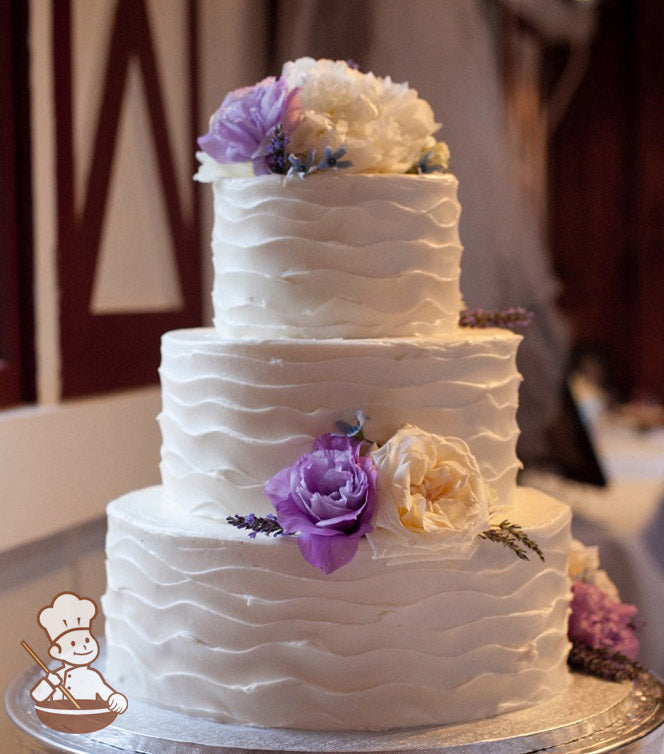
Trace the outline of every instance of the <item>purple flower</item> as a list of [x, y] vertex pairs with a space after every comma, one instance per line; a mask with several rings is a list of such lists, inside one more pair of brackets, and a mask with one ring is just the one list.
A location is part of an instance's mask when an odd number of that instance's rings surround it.
[[572, 586], [573, 596], [569, 621], [569, 639], [575, 644], [579, 643], [596, 648], [603, 648], [615, 653], [619, 653], [632, 660], [637, 656], [639, 644], [635, 633], [634, 618], [637, 611], [635, 606], [614, 601], [594, 584], [576, 580]]
[[297, 541], [303, 556], [308, 562], [326, 573], [330, 573], [347, 564], [354, 557], [361, 537], [374, 529], [370, 523], [375, 507], [375, 472], [371, 459], [360, 454], [361, 442], [345, 436], [326, 434], [315, 441], [312, 451], [301, 456], [294, 464], [279, 471], [266, 484], [265, 491], [277, 511], [278, 524], [287, 532], [300, 532]]
[[258, 175], [270, 172], [271, 145], [276, 127], [282, 125], [285, 137], [295, 126], [299, 118], [300, 108], [298, 88], [289, 91], [283, 78], [268, 77], [256, 85], [235, 90], [228, 94], [210, 121], [209, 132], [198, 139], [199, 146], [219, 163], [240, 162], [253, 162], [254, 173]]

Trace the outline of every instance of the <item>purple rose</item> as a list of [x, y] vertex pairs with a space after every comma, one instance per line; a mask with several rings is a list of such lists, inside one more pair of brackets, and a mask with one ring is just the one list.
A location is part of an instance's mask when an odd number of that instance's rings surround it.
[[297, 541], [302, 554], [307, 561], [324, 572], [330, 573], [347, 564], [354, 557], [361, 537], [373, 528], [370, 522], [375, 508], [375, 472], [371, 459], [360, 454], [361, 442], [346, 436], [328, 434], [320, 437], [315, 441], [312, 451], [301, 456], [294, 464], [279, 471], [266, 484], [265, 491], [277, 511], [278, 522], [285, 531], [299, 533]]
[[575, 644], [579, 643], [596, 648], [603, 648], [609, 651], [619, 653], [634, 661], [638, 652], [639, 643], [634, 630], [634, 619], [637, 609], [634, 605], [616, 602], [594, 584], [576, 580], [572, 586], [573, 596], [569, 621], [569, 639]]
[[283, 78], [268, 77], [254, 86], [238, 89], [227, 94], [218, 110], [211, 118], [209, 132], [198, 139], [199, 146], [219, 163], [240, 162], [252, 162], [255, 175], [269, 173], [268, 164], [270, 141], [274, 134], [274, 129], [281, 123], [287, 135], [295, 126], [299, 118], [300, 109], [298, 88], [289, 91]]

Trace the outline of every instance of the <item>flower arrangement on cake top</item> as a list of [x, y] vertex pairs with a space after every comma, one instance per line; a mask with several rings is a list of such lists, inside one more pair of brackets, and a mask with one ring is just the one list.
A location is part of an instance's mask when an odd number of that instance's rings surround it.
[[435, 139], [433, 135], [440, 127], [429, 104], [405, 83], [395, 83], [389, 78], [361, 72], [352, 63], [305, 57], [284, 64], [280, 77], [269, 77], [254, 85], [230, 92], [210, 120], [209, 131], [198, 140], [202, 151], [197, 153], [201, 166], [195, 177], [198, 181], [211, 182], [221, 177], [237, 177], [274, 173], [303, 178], [314, 172], [330, 169], [342, 169], [352, 173], [425, 173], [443, 171], [448, 168], [449, 152], [446, 144]]

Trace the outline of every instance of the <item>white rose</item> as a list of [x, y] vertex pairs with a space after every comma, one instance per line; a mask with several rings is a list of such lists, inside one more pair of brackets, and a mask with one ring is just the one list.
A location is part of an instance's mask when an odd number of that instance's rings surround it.
[[377, 471], [377, 506], [373, 521], [374, 531], [366, 535], [375, 558], [384, 558], [393, 564], [418, 560], [465, 559], [472, 557], [479, 543], [478, 534], [489, 527], [489, 491], [482, 479], [477, 462], [465, 442], [459, 438], [437, 436], [412, 425], [405, 425], [381, 447], [371, 452], [371, 456]]
[[193, 179], [203, 183], [212, 183], [219, 178], [242, 177], [254, 176], [253, 162], [224, 163], [219, 163], [213, 157], [202, 151], [195, 153], [200, 163], [199, 168]]
[[620, 601], [618, 590], [605, 571], [600, 568], [599, 552], [597, 546], [587, 546], [578, 540], [573, 539], [569, 557], [568, 574], [572, 580], [580, 580], [593, 584], [615, 601]]
[[599, 559], [598, 548], [595, 546], [586, 546], [580, 541], [576, 539], [572, 539], [568, 567], [568, 573], [571, 579], [581, 579], [584, 572], [595, 570], [599, 568]]
[[432, 147], [435, 143], [432, 134], [439, 128], [429, 104], [418, 97], [417, 92], [406, 84], [394, 84], [389, 77], [381, 78], [371, 73], [365, 74], [351, 68], [344, 61], [318, 60], [303, 58], [284, 64], [282, 73], [290, 88], [299, 87], [303, 119], [289, 137], [289, 152], [304, 153], [315, 148], [317, 156], [321, 156], [327, 146], [335, 150], [344, 145], [347, 149], [344, 159], [353, 162], [348, 172], [405, 172], [416, 163], [423, 149]]

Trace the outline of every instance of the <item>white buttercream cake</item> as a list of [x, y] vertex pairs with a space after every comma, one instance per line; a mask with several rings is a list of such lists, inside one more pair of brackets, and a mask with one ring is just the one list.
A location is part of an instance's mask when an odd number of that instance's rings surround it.
[[[307, 81], [329, 69], [341, 82], [374, 87], [379, 116], [387, 87], [420, 125], [396, 131], [421, 142], [415, 173], [385, 171], [386, 155], [411, 153], [398, 145], [372, 151], [349, 131], [340, 144], [331, 125], [321, 163], [305, 152], [277, 154], [279, 133], [272, 124], [267, 175], [253, 145], [244, 162], [220, 152], [205, 157], [200, 177], [214, 183], [214, 327], [168, 332], [162, 339], [162, 486], [136, 491], [110, 504], [108, 512], [106, 619], [107, 677], [128, 696], [232, 723], [319, 730], [372, 729], [443, 724], [486, 717], [547, 700], [567, 689], [570, 517], [567, 506], [537, 491], [517, 487], [518, 335], [506, 329], [461, 329], [457, 180], [434, 161], [446, 153], [419, 127], [429, 116], [412, 90], [375, 77], [368, 83], [345, 64], [297, 61], [279, 78], [229, 96], [219, 113], [254, 93], [290, 108], [298, 95], [296, 120], [282, 109], [279, 127], [289, 124], [291, 143], [302, 143], [300, 129], [311, 126]], [[236, 528], [228, 517], [279, 522], [282, 537]], [[332, 458], [335, 465], [311, 481], [309, 476]], [[373, 155], [381, 171], [366, 166]]]
[[436, 336], [455, 330], [462, 304], [459, 286], [461, 247], [458, 231], [459, 208], [456, 179], [452, 174], [406, 175], [320, 173], [310, 180], [291, 180], [284, 191], [283, 176], [275, 175], [219, 180], [213, 184], [215, 221], [212, 242], [215, 275], [213, 294], [216, 330], [222, 338], [310, 338], [314, 339]]

